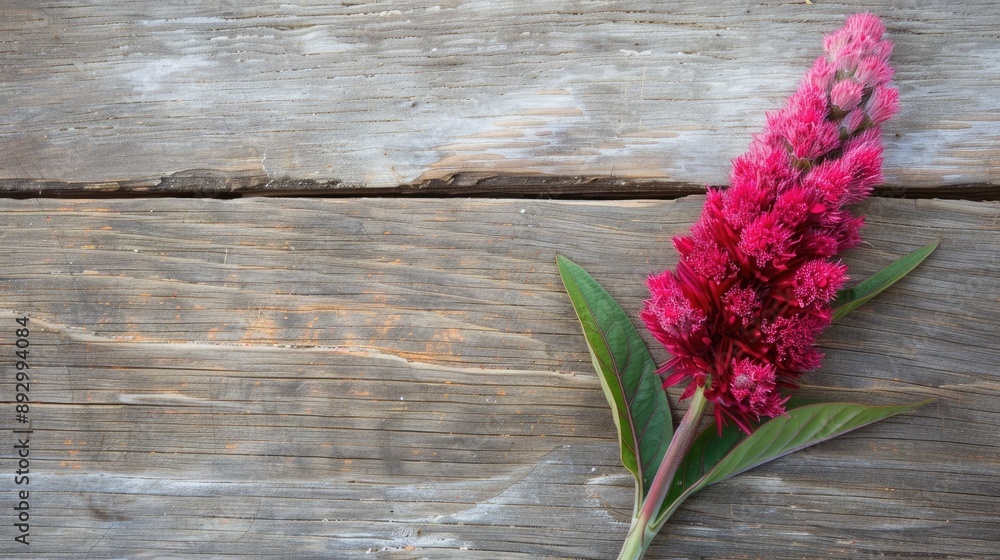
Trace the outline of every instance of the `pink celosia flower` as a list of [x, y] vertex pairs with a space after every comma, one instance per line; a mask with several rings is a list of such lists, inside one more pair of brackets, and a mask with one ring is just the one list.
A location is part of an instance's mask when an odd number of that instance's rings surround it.
[[830, 303], [847, 278], [845, 266], [829, 259], [859, 242], [863, 219], [852, 215], [846, 206], [863, 200], [881, 179], [881, 146], [879, 125], [898, 110], [898, 92], [887, 85], [893, 73], [888, 61], [892, 43], [881, 39], [885, 28], [875, 15], [861, 14], [849, 17], [844, 27], [824, 39], [826, 56], [819, 58], [784, 108], [768, 115], [765, 131], [755, 135], [747, 153], [734, 160], [728, 190], [709, 189], [702, 215], [689, 234], [673, 240], [680, 257], [676, 270], [652, 276], [648, 282], [651, 298], [645, 302], [642, 318], [653, 335], [673, 356], [659, 371], [665, 374], [664, 386], [689, 383], [681, 398], [692, 396], [697, 387], [703, 387], [720, 426], [731, 420], [748, 433], [758, 419], [783, 414], [786, 399], [778, 390], [793, 387], [801, 373], [818, 367], [822, 356], [814, 347], [816, 338], [832, 319]]

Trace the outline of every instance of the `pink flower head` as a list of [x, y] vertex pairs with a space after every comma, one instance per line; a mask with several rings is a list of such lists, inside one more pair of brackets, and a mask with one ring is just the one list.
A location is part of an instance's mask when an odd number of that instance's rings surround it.
[[845, 266], [830, 259], [859, 242], [863, 219], [854, 216], [846, 206], [863, 200], [881, 179], [882, 150], [879, 126], [899, 109], [898, 91], [888, 85], [893, 73], [887, 61], [893, 46], [881, 38], [885, 28], [875, 15], [861, 14], [849, 17], [844, 27], [824, 39], [826, 56], [818, 59], [783, 109], [768, 115], [765, 131], [755, 135], [747, 153], [734, 161], [728, 190], [709, 190], [702, 215], [689, 234], [673, 240], [680, 256], [676, 270], [651, 276], [648, 283], [651, 294], [640, 315], [653, 335], [674, 356], [660, 368], [666, 386], [687, 383], [682, 399], [703, 387], [720, 427], [730, 421], [749, 433], [757, 420], [784, 414], [786, 399], [779, 390], [794, 387], [800, 374], [818, 367], [822, 357], [813, 344], [832, 318], [831, 302], [847, 278]]

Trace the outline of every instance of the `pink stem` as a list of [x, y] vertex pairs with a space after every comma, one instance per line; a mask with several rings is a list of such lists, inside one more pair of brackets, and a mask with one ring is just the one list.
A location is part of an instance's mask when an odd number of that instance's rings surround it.
[[693, 396], [689, 407], [675, 433], [654, 478], [649, 491], [644, 501], [637, 520], [626, 540], [620, 559], [628, 558], [635, 559], [642, 558], [654, 535], [648, 531], [649, 523], [660, 511], [680, 464], [685, 458], [697, 434], [697, 430], [707, 405], [707, 400], [704, 396], [704, 387], [699, 387]]

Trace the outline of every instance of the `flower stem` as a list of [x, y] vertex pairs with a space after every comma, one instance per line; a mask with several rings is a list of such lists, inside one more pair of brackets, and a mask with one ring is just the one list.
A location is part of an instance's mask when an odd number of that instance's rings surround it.
[[659, 512], [669, 491], [675, 475], [695, 439], [700, 422], [708, 401], [704, 396], [704, 387], [698, 387], [681, 422], [676, 430], [652, 483], [649, 491], [643, 502], [638, 518], [634, 520], [617, 560], [641, 560], [656, 533], [648, 526]]

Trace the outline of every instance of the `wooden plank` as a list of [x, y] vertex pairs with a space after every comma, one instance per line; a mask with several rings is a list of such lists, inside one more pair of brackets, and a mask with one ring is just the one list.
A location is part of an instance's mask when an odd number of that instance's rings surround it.
[[[855, 7], [836, 2], [640, 1], [575, 3], [475, 2], [348, 2], [268, 1], [242, 5], [216, 1], [181, 7], [148, 0], [114, 4], [9, 0], [0, 7], [0, 189], [24, 192], [152, 192], [315, 191], [409, 186], [413, 192], [473, 190], [483, 181], [517, 191], [527, 173], [530, 194], [687, 193], [705, 184], [725, 184], [730, 159], [742, 153], [767, 111], [778, 107], [819, 52], [821, 35], [838, 27]], [[893, 57], [904, 108], [887, 127], [887, 184], [895, 194], [950, 191], [996, 197], [1000, 102], [994, 91], [1000, 75], [1000, 5], [992, 0], [877, 0], [865, 6], [884, 17], [897, 48]]]
[[[612, 558], [627, 529], [633, 489], [618, 459], [608, 411], [554, 265], [555, 252], [566, 254], [591, 271], [633, 314], [643, 299], [643, 277], [675, 263], [668, 237], [687, 228], [699, 212], [701, 196], [671, 201], [594, 202], [376, 199], [7, 200], [2, 202], [0, 347], [12, 354], [17, 316], [31, 318], [31, 552], [46, 558], [192, 557], [235, 558]], [[875, 403], [937, 398], [936, 404], [793, 455], [710, 488], [683, 507], [654, 547], [650, 558], [991, 558], [1000, 535], [1000, 447], [994, 435], [1000, 416], [996, 321], [1000, 307], [1000, 204], [950, 201], [873, 200], [865, 205], [869, 246], [846, 258], [859, 278], [931, 239], [942, 238], [941, 248], [911, 276], [825, 333], [826, 365], [806, 378], [805, 394]], [[9, 357], [0, 394], [5, 457], [10, 457], [15, 418]], [[3, 558], [25, 557], [13, 538], [13, 509], [0, 513]], [[14, 497], [13, 462], [5, 459], [0, 494], [8, 505]]]

